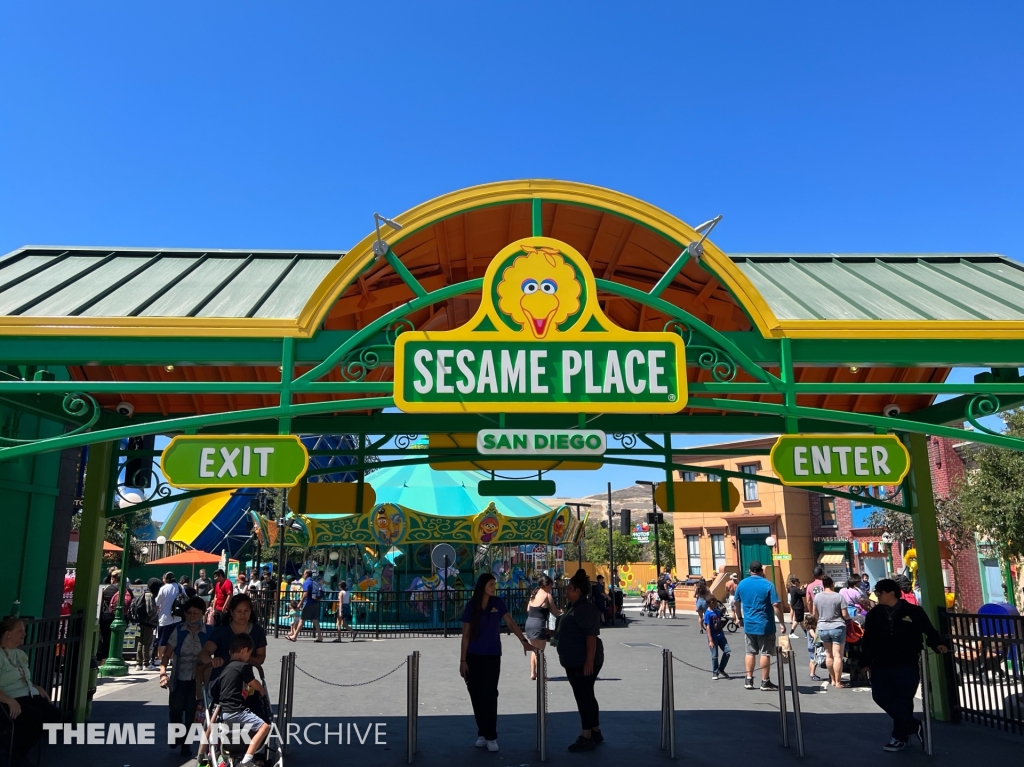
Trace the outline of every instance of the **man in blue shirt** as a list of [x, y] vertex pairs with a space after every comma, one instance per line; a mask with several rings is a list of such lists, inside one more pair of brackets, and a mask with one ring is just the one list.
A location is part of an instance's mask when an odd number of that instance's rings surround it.
[[775, 618], [784, 625], [781, 601], [773, 584], [764, 578], [762, 563], [752, 560], [749, 565], [749, 576], [738, 584], [735, 594], [735, 604], [737, 617], [744, 629], [746, 646], [745, 665], [745, 689], [754, 690], [753, 677], [755, 656], [760, 655], [761, 680], [760, 689], [764, 691], [775, 691], [779, 688], [769, 680], [771, 657], [776, 653], [776, 631]]

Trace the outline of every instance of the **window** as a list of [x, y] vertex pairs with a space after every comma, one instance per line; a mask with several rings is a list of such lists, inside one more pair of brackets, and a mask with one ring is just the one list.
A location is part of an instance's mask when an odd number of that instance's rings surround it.
[[686, 535], [688, 563], [688, 573], [694, 575], [701, 575], [700, 541], [700, 535]]
[[712, 542], [713, 564], [715, 573], [719, 573], [726, 563], [725, 542], [725, 536], [722, 534], [713, 534], [711, 537]]
[[822, 527], [837, 527], [837, 520], [835, 508], [835, 498], [832, 497], [820, 496], [821, 508], [821, 523]]
[[681, 471], [680, 474], [683, 482], [692, 482], [696, 481], [696, 472], [690, 471]]
[[[758, 485], [757, 480], [743, 479], [743, 492], [745, 501], [754, 501], [758, 500]], [[740, 469], [743, 474], [756, 475], [761, 464], [748, 464], [740, 466]]]
[[[719, 482], [722, 480], [722, 476], [717, 474], [708, 473], [706, 476], [707, 477], [707, 481], [712, 482]], [[724, 467], [711, 467], [714, 468], [720, 469]]]
[[853, 528], [865, 528], [869, 526], [868, 520], [872, 513], [882, 511], [870, 501], [882, 494], [883, 488], [875, 486], [870, 486], [865, 489], [866, 495], [864, 501], [851, 501], [851, 520]]

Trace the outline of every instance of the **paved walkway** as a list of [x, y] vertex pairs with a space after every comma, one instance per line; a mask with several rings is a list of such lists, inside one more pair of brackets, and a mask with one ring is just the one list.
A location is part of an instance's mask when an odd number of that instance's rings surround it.
[[[706, 641], [698, 631], [696, 615], [684, 614], [675, 620], [644, 619], [603, 632], [607, 660], [597, 687], [607, 742], [593, 753], [576, 755], [564, 749], [578, 735], [579, 721], [572, 694], [552, 652], [550, 658], [548, 764], [645, 765], [668, 760], [659, 750], [661, 647], [669, 647], [675, 655], [678, 758], [692, 765], [777, 765], [821, 763], [834, 767], [869, 764], [871, 760], [899, 760], [901, 764], [966, 764], [982, 755], [992, 764], [1016, 763], [1024, 740], [971, 725], [935, 725], [936, 756], [930, 760], [918, 749], [891, 756], [880, 749], [888, 737], [889, 719], [873, 705], [868, 689], [826, 690], [808, 681], [804, 651], [798, 653], [807, 760], [799, 760], [795, 747], [782, 749], [777, 694], [745, 691], [742, 686], [742, 655], [735, 657], [729, 670], [739, 672], [732, 680], [712, 681]], [[458, 639], [366, 640], [316, 644], [307, 639], [296, 644], [271, 639], [267, 665], [275, 703], [281, 655], [295, 650], [299, 668], [313, 676], [337, 684], [353, 684], [373, 679], [397, 667], [412, 650], [421, 651], [420, 718], [420, 751], [414, 763], [423, 767], [513, 766], [536, 765], [534, 718], [535, 684], [529, 680], [528, 663], [514, 638], [506, 637], [500, 691], [499, 754], [490, 754], [472, 747], [476, 734], [468, 697], [457, 673]], [[295, 683], [295, 721], [302, 725], [327, 722], [333, 732], [350, 724], [364, 733], [368, 724], [381, 722], [384, 745], [374, 745], [372, 733], [361, 746], [353, 733], [351, 745], [293, 746], [287, 765], [299, 767], [355, 760], [362, 767], [393, 767], [405, 763], [405, 667], [379, 681], [360, 687], [331, 687], [298, 671]], [[157, 722], [161, 737], [166, 714], [166, 694], [158, 688], [154, 673], [144, 672], [120, 681], [102, 683], [94, 707], [94, 721]], [[185, 762], [165, 746], [58, 747], [45, 748], [42, 765], [181, 767]], [[742, 652], [742, 634], [736, 634], [732, 649]], [[309, 732], [317, 739], [323, 729], [315, 725]]]

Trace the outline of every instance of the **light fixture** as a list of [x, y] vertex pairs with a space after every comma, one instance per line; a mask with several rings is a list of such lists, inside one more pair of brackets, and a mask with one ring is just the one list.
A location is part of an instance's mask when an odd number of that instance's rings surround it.
[[382, 257], [386, 255], [388, 251], [388, 245], [382, 239], [380, 233], [380, 225], [382, 222], [397, 231], [402, 229], [402, 225], [375, 212], [374, 215], [376, 239], [372, 246], [373, 253], [378, 257]]
[[164, 365], [164, 370], [169, 373], [174, 371], [175, 367], [174, 365]]
[[162, 546], [167, 543], [167, 539], [165, 536], [161, 535], [156, 540], [157, 544], [161, 546]]
[[722, 214], [719, 215], [697, 226], [694, 231], [702, 235], [698, 241], [690, 243], [687, 247], [688, 254], [698, 262], [704, 254], [703, 243], [713, 229], [722, 220]]
[[146, 555], [148, 555], [149, 551], [148, 547], [144, 547], [140, 549], [140, 553], [145, 556]]
[[123, 494], [118, 500], [118, 506], [122, 509], [128, 508], [142, 502], [143, 498], [142, 495], [136, 492], [131, 491]]
[[329, 556], [330, 561], [337, 561], [339, 558], [339, 553], [336, 551], [332, 551]]
[[849, 369], [850, 372], [856, 374], [859, 370], [860, 369], [856, 366], [850, 366]]
[[765, 538], [765, 544], [769, 547], [773, 547], [776, 545], [777, 541], [775, 537], [770, 535]]

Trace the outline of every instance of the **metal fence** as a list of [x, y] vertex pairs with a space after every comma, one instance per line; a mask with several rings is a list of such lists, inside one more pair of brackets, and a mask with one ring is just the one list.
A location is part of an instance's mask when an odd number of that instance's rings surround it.
[[950, 679], [950, 703], [954, 720], [968, 721], [1024, 735], [1024, 616], [998, 616], [947, 612], [940, 616], [942, 633], [950, 639], [952, 652], [947, 656], [947, 674]]
[[75, 704], [75, 691], [79, 668], [82, 661], [83, 616], [80, 611], [71, 615], [40, 619], [22, 618], [26, 631], [25, 641], [21, 647], [28, 656], [33, 683], [47, 692], [55, 706], [67, 715], [73, 713]]
[[[443, 637], [461, 635], [461, 615], [472, 596], [472, 590], [459, 589], [447, 591], [350, 592], [351, 619], [348, 626], [351, 631], [377, 638]], [[301, 601], [301, 592], [291, 591], [275, 611], [274, 593], [260, 592], [252, 598], [257, 619], [270, 632], [277, 625], [281, 632], [290, 631], [292, 604]], [[504, 600], [514, 620], [522, 627], [525, 623], [531, 588], [498, 588], [497, 595]], [[320, 625], [324, 632], [335, 632], [338, 626], [338, 591], [323, 591], [320, 603]], [[299, 635], [310, 636], [314, 631], [311, 621], [302, 621]], [[560, 589], [555, 589], [552, 594], [559, 605], [565, 601]]]

